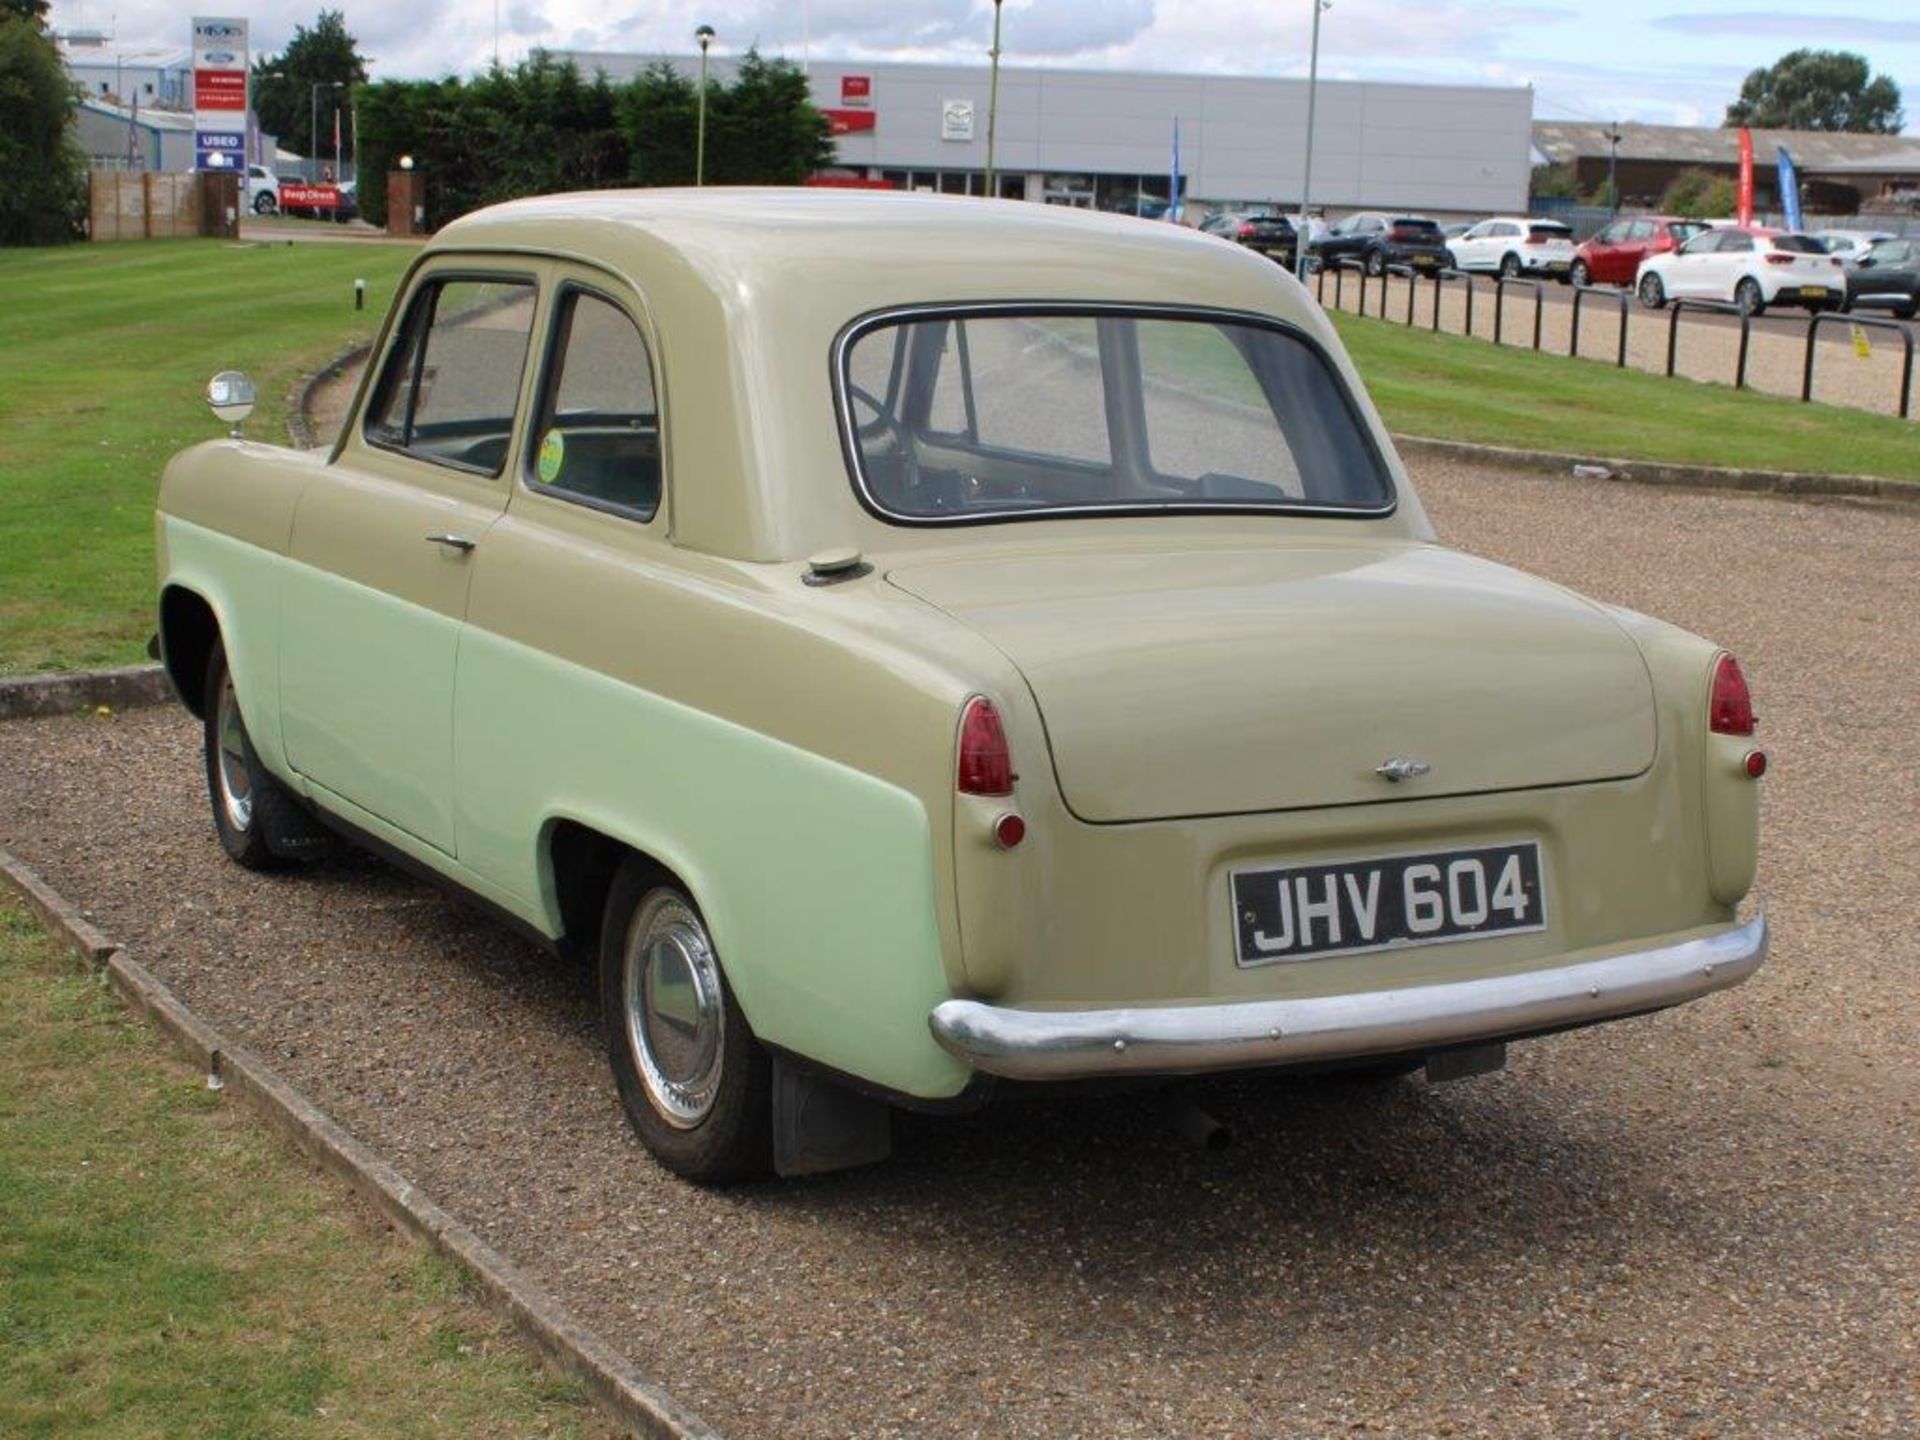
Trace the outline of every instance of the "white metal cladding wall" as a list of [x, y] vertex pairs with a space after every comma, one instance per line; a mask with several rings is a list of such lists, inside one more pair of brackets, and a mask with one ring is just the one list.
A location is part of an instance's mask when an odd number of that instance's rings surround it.
[[[1169, 168], [1173, 122], [1178, 114], [1187, 193], [1198, 198], [1298, 201], [1302, 176], [1307, 92], [1305, 80], [1002, 68], [995, 164], [1001, 171], [1160, 174]], [[1322, 81], [1317, 102], [1313, 200], [1331, 208], [1388, 208], [1525, 212], [1528, 194], [1533, 96], [1529, 89]], [[870, 76], [874, 130], [840, 136], [838, 157], [845, 166], [979, 171], [985, 167], [989, 73], [986, 67], [814, 61], [808, 71], [816, 105], [840, 109], [842, 76]], [[569, 55], [584, 71], [623, 80], [658, 57], [578, 52]], [[971, 141], [942, 140], [942, 110], [952, 100], [971, 101], [975, 117]], [[698, 59], [676, 56], [671, 63], [697, 74]], [[716, 58], [711, 73], [730, 77], [731, 65]]]

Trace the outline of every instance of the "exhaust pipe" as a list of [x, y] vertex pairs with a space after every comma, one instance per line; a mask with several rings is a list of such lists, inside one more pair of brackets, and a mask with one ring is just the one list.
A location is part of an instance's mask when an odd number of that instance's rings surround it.
[[1195, 1149], [1208, 1153], [1218, 1153], [1229, 1147], [1233, 1141], [1232, 1129], [1191, 1101], [1177, 1101], [1166, 1105], [1163, 1118], [1177, 1136]]

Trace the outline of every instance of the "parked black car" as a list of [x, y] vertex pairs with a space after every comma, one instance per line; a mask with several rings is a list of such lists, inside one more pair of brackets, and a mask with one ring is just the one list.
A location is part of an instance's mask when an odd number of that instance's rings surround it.
[[1890, 238], [1877, 241], [1858, 259], [1845, 266], [1846, 309], [1891, 308], [1899, 318], [1913, 318], [1920, 309], [1920, 241], [1907, 238]]
[[1291, 267], [1296, 255], [1297, 232], [1290, 218], [1280, 213], [1268, 211], [1226, 212], [1211, 217], [1201, 225], [1202, 229], [1262, 253], [1282, 264]]
[[1437, 270], [1450, 264], [1445, 239], [1439, 224], [1426, 217], [1361, 211], [1342, 220], [1311, 246], [1311, 254], [1323, 265], [1331, 265], [1347, 259], [1360, 260], [1369, 274], [1382, 275], [1389, 265], [1408, 265], [1421, 270]]

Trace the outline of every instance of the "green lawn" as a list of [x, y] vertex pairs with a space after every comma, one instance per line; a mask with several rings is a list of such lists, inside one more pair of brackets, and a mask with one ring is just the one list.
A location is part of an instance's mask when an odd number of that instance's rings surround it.
[[459, 1271], [398, 1239], [249, 1115], [213, 1094], [102, 986], [49, 945], [19, 906], [0, 897], [0, 1377], [0, 1435], [11, 1437], [286, 1437], [437, 1437], [610, 1436], [615, 1433], [572, 1382], [555, 1377], [467, 1293]]
[[1334, 314], [1336, 326], [1390, 429], [1403, 433], [1581, 455], [1799, 472], [1862, 474], [1920, 482], [1920, 423], [1613, 368], [1605, 364], [1497, 347], [1486, 341], [1434, 334], [1386, 321]]
[[[221, 432], [199, 397], [207, 377], [223, 367], [244, 368], [258, 383], [263, 401], [247, 428], [257, 438], [285, 443], [286, 393], [296, 378], [372, 332], [413, 249], [376, 244], [255, 245], [191, 239], [0, 253], [0, 530], [0, 675], [137, 661], [152, 627], [152, 503], [159, 470], [173, 451]], [[365, 313], [351, 308], [354, 278], [369, 282]]]
[[[136, 661], [152, 628], [151, 505], [158, 472], [173, 450], [219, 432], [198, 397], [208, 375], [231, 365], [250, 371], [264, 396], [248, 431], [262, 440], [283, 440], [287, 390], [298, 377], [372, 332], [413, 249], [371, 243], [237, 244], [207, 239], [0, 252], [0, 544], [0, 675]], [[1851, 472], [1920, 481], [1920, 434], [1913, 423], [1639, 374], [1346, 316], [1334, 317], [1390, 426], [1409, 433], [1593, 455], [1819, 472]], [[368, 280], [367, 310], [351, 310], [353, 278]]]

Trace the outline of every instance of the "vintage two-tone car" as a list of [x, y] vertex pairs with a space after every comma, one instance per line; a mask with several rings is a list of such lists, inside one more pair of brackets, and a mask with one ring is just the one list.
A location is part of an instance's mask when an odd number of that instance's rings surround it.
[[[1735, 914], [1755, 875], [1760, 751], [1739, 665], [1710, 641], [1441, 547], [1331, 326], [1292, 277], [1255, 253], [1175, 226], [1012, 203], [832, 192], [594, 193], [514, 202], [449, 225], [407, 273], [341, 435], [322, 453], [223, 438], [184, 452], [166, 468], [158, 511], [160, 645], [179, 697], [205, 722], [207, 777], [219, 840], [245, 866], [289, 863], [344, 834], [444, 880], [560, 948], [596, 957], [612, 1065], [632, 1125], [664, 1164], [705, 1181], [827, 1168], [886, 1154], [890, 1107], [975, 1104], [996, 1087], [1281, 1066], [1468, 1073], [1499, 1064], [1507, 1041], [1655, 1010], [1740, 982], [1762, 962], [1765, 922]], [[244, 408], [244, 383], [223, 376], [211, 399]]]

